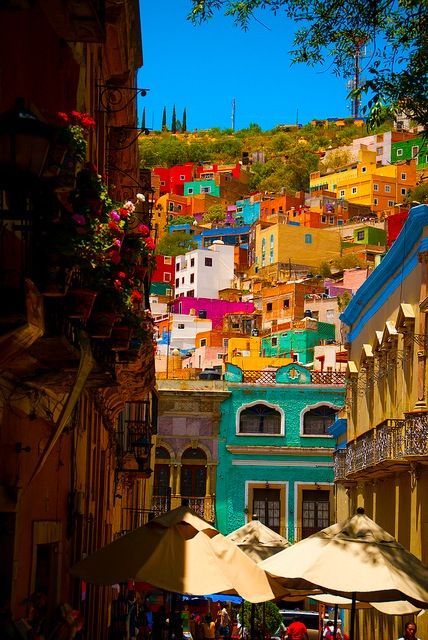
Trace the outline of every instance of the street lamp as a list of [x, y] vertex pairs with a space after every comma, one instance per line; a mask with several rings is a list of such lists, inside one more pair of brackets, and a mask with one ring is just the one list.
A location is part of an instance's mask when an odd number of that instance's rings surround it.
[[25, 108], [23, 99], [18, 97], [14, 107], [0, 115], [0, 166], [13, 174], [20, 173], [28, 173], [39, 177], [43, 169], [49, 149], [50, 142], [53, 130], [51, 126], [39, 120], [32, 112]]

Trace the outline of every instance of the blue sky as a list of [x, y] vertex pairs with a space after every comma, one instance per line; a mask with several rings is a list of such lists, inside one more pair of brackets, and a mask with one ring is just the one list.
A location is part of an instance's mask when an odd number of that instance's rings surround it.
[[335, 77], [329, 69], [309, 68], [304, 65], [290, 65], [289, 52], [291, 48], [294, 25], [284, 18], [265, 12], [258, 14], [264, 25], [253, 20], [247, 32], [235, 27], [232, 20], [219, 14], [206, 24], [196, 27], [185, 19], [191, 6], [189, 0], [140, 0], [144, 65], [138, 75], [138, 86], [150, 89], [146, 97], [139, 99], [140, 118], [144, 105], [146, 109], [146, 127], [160, 129], [164, 105], [167, 110], [167, 122], [170, 127], [173, 104], [175, 104], [177, 118], [181, 120], [184, 107], [187, 111], [187, 129], [231, 128], [232, 102], [235, 98], [235, 130], [244, 129], [251, 123], [258, 123], [264, 131], [279, 124], [300, 123], [305, 124], [314, 118], [345, 117], [350, 115], [350, 103], [347, 99], [346, 79]]

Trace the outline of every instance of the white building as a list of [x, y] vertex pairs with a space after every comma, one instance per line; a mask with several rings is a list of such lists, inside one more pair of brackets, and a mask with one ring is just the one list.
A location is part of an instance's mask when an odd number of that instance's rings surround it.
[[234, 246], [225, 245], [222, 241], [215, 241], [208, 249], [198, 249], [188, 252], [184, 255], [176, 257], [175, 266], [175, 297], [185, 296], [199, 298], [218, 299], [219, 290], [230, 287], [234, 276]]
[[170, 330], [170, 336], [161, 336], [161, 340], [158, 344], [157, 352], [163, 354], [170, 353], [175, 350], [183, 352], [195, 349], [195, 340], [198, 333], [212, 330], [212, 321], [209, 319], [202, 319], [194, 315], [176, 314], [171, 314], [169, 322]]

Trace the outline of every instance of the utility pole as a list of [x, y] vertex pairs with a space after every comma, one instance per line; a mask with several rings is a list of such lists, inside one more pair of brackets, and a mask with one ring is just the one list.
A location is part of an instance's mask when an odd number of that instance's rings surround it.
[[232, 112], [231, 116], [232, 126], [232, 131], [235, 131], [235, 122], [236, 104], [236, 100], [234, 97], [232, 100]]

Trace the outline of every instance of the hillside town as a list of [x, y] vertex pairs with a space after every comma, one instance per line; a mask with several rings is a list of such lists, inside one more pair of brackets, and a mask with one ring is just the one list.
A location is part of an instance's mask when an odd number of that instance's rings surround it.
[[[294, 135], [298, 155], [312, 131], [339, 131], [348, 126], [359, 132], [344, 144], [318, 146], [317, 169], [300, 176], [305, 188], [252, 189], [256, 166], [266, 165], [265, 149], [247, 150], [235, 158], [148, 165], [142, 161], [141, 140], [150, 139], [198, 140], [205, 132], [154, 132], [138, 125], [138, 99], [148, 91], [137, 86], [137, 72], [143, 63], [138, 1], [111, 3], [8, 0], [0, 10], [0, 59], [9, 61], [0, 72], [0, 272], [2, 297], [0, 329], [0, 640], [112, 639], [199, 640], [190, 603], [179, 598], [221, 593], [230, 608], [236, 596], [242, 609], [228, 633], [208, 637], [258, 638], [244, 604], [281, 600], [283, 610], [298, 608], [316, 614], [321, 639], [328, 605], [309, 598], [320, 591], [352, 598], [352, 613], [342, 611], [340, 624], [352, 627], [351, 638], [399, 638], [405, 622], [417, 620], [418, 638], [428, 638], [428, 386], [427, 374], [428, 250], [428, 146], [425, 128], [403, 110], [374, 132], [363, 117], [314, 120], [302, 126], [280, 125], [281, 136]], [[374, 604], [361, 589], [321, 588], [322, 581], [292, 582], [290, 576], [253, 567], [225, 586], [197, 592], [166, 579], [186, 564], [176, 550], [147, 552], [154, 531], [177, 516], [181, 528], [227, 539], [249, 523], [264, 525], [277, 540], [276, 552], [284, 553], [331, 526], [365, 514], [359, 537], [391, 542], [411, 553], [420, 568], [418, 592], [396, 587], [367, 588], [375, 602], [394, 606], [388, 612], [375, 605], [359, 610], [355, 599]], [[104, 559], [96, 572], [90, 563], [97, 553], [142, 531], [148, 571], [132, 572], [128, 561], [140, 553], [136, 542], [117, 562]], [[246, 591], [254, 578], [269, 576], [269, 589], [259, 596]], [[263, 637], [276, 638], [273, 628], [268, 632], [263, 607]], [[275, 156], [284, 166], [293, 161], [283, 151]], [[339, 604], [333, 602], [335, 634]], [[339, 562], [331, 574], [346, 573]], [[201, 560], [200, 574], [211, 575]], [[144, 622], [130, 616], [137, 608]], [[177, 606], [181, 626], [174, 626]], [[168, 563], [160, 579], [162, 558]]]

